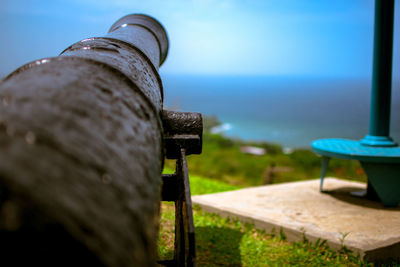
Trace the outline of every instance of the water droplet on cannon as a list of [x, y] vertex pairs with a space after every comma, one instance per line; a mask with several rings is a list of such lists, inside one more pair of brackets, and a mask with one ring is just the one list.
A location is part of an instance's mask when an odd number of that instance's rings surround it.
[[31, 145], [35, 143], [36, 139], [36, 137], [34, 133], [29, 131], [28, 131], [25, 136], [25, 141], [29, 144]]
[[119, 92], [114, 91], [112, 97], [112, 101], [120, 101], [122, 97], [122, 94]]
[[1, 101], [4, 106], [8, 106], [9, 105], [11, 101], [11, 97], [9, 96], [3, 96], [2, 98], [1, 96]]
[[105, 184], [109, 184], [112, 180], [112, 178], [108, 173], [104, 173], [106, 174], [103, 174], [101, 178], [103, 183]]

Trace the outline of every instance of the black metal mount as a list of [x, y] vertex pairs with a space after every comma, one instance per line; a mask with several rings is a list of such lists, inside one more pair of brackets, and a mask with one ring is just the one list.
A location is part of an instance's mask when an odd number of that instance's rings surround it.
[[158, 262], [165, 266], [195, 266], [195, 239], [193, 215], [189, 179], [186, 155], [195, 154], [200, 154], [202, 150], [202, 133], [203, 127], [201, 114], [195, 113], [167, 111], [163, 111], [164, 145], [166, 150], [165, 154], [168, 159], [176, 159], [176, 170], [174, 174], [167, 174], [163, 175], [162, 201], [175, 201], [175, 244], [174, 259]]
[[164, 138], [165, 154], [167, 159], [179, 159], [180, 155], [180, 149], [184, 147], [186, 151], [186, 155], [197, 154], [201, 154], [202, 150], [202, 135], [203, 129], [202, 118], [200, 113], [188, 112], [179, 112], [163, 110], [162, 121], [163, 119]]

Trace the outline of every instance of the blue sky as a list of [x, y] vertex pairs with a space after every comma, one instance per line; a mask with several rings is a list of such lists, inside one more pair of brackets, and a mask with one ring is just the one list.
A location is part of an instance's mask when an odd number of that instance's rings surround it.
[[[288, 75], [321, 77], [370, 78], [372, 64], [373, 13], [374, 2], [370, 0], [204, 0], [113, 0], [63, 0], [2, 0], [0, 4], [0, 27], [2, 34], [0, 54], [0, 74], [6, 74], [23, 64], [35, 59], [57, 55], [71, 44], [87, 37], [102, 36], [117, 19], [129, 13], [144, 13], [155, 17], [166, 27], [170, 40], [170, 54], [160, 73], [171, 74], [253, 75]], [[399, 40], [395, 38], [395, 61], [400, 63]], [[395, 36], [400, 36], [400, 30], [395, 29]], [[394, 69], [397, 74], [398, 67], [395, 62]], [[396, 13], [396, 24], [399, 17]], [[396, 3], [396, 11], [400, 9]]]

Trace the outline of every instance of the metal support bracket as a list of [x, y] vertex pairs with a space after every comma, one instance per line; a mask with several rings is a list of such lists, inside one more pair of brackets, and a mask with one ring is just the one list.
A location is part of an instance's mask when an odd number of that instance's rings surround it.
[[321, 169], [320, 188], [320, 192], [324, 192], [323, 189], [323, 184], [326, 173], [330, 159], [330, 157], [322, 156], [321, 163], [322, 166]]
[[166, 157], [170, 159], [176, 159], [176, 170], [174, 174], [163, 174], [162, 201], [175, 201], [175, 244], [174, 259], [159, 262], [159, 264], [166, 266], [195, 266], [195, 237], [193, 215], [187, 162], [186, 155], [191, 154], [200, 154], [202, 146], [202, 118], [200, 113], [193, 113], [164, 111], [163, 115], [164, 137], [166, 153]]

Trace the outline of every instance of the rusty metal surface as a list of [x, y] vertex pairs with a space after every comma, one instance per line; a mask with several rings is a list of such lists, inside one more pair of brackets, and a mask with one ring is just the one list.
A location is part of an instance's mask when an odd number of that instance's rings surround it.
[[200, 113], [188, 112], [180, 112], [164, 110], [162, 116], [164, 132], [164, 139], [166, 151], [166, 157], [170, 159], [180, 159], [180, 150], [182, 147], [186, 149], [186, 155], [195, 154], [201, 154], [202, 150], [202, 132], [203, 130], [202, 117]]
[[179, 156], [176, 162], [176, 170], [174, 174], [163, 174], [163, 201], [175, 201], [175, 236], [174, 259], [161, 261], [159, 263], [164, 266], [179, 266], [177, 267], [186, 266], [191, 267], [196, 266], [195, 234], [190, 187], [188, 168], [186, 158], [186, 149], [182, 146], [179, 151]]
[[85, 39], [72, 45], [62, 52], [60, 56], [67, 56], [88, 58], [105, 63], [121, 71], [136, 84], [139, 89], [146, 95], [159, 113], [161, 111], [163, 99], [163, 89], [161, 79], [155, 67], [142, 51], [130, 44], [120, 40], [102, 37], [97, 38], [93, 38]]
[[[159, 65], [163, 64], [163, 63], [167, 57], [169, 48], [169, 44], [168, 37], [165, 31], [163, 26], [156, 20], [146, 15], [138, 14], [133, 15], [128, 15], [120, 19], [111, 26], [109, 33], [111, 33], [115, 31], [123, 26], [127, 25], [136, 25], [144, 28], [151, 32], [156, 38], [158, 42], [159, 46], [159, 56], [160, 60]], [[129, 39], [127, 41], [131, 40], [132, 38], [128, 36]]]
[[[162, 146], [162, 127], [159, 112], [162, 108], [162, 90], [158, 76], [144, 54], [125, 44], [126, 40], [118, 41], [105, 38], [95, 38], [75, 44], [60, 57], [36, 61], [26, 65], [7, 77], [0, 85], [0, 242], [3, 260], [12, 259], [15, 263], [38, 263], [42, 266], [70, 266], [79, 259], [79, 263], [91, 266], [153, 266], [156, 259], [156, 245], [159, 208], [163, 151]], [[142, 43], [146, 47], [151, 47], [158, 52], [160, 48], [151, 39], [147, 39], [151, 44]], [[134, 44], [141, 50], [140, 44]]]
[[178, 178], [176, 174], [176, 173], [172, 174], [163, 174], [162, 177], [163, 182], [162, 185], [162, 198], [161, 196], [162, 201], [177, 201], [179, 197], [180, 191], [179, 192]]
[[196, 259], [195, 252], [195, 233], [191, 198], [188, 168], [186, 159], [186, 155], [193, 154], [200, 154], [202, 149], [202, 137], [203, 127], [201, 114], [197, 113], [169, 111], [164, 110], [162, 114], [164, 133], [164, 144], [166, 157], [172, 159], [176, 159], [176, 170], [174, 174], [163, 174], [162, 201], [175, 201], [175, 236], [174, 259], [158, 262], [162, 265], [167, 266], [195, 266]]
[[183, 147], [180, 151], [180, 157], [177, 162], [177, 170], [178, 176], [181, 176], [183, 181], [183, 197], [177, 203], [178, 206], [181, 205], [179, 208], [182, 215], [182, 221], [184, 232], [184, 246], [181, 245], [180, 248], [176, 252], [177, 256], [184, 260], [180, 265], [183, 266], [190, 266], [188, 267], [196, 266], [195, 261], [196, 256], [195, 249], [195, 232], [193, 216], [192, 204], [190, 188], [188, 168], [186, 158], [186, 151]]

